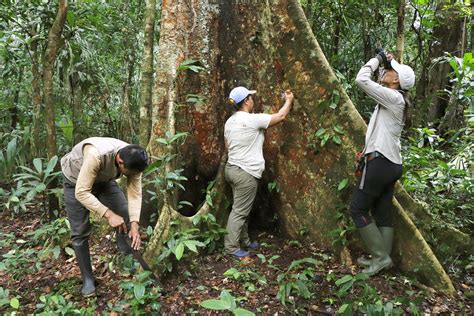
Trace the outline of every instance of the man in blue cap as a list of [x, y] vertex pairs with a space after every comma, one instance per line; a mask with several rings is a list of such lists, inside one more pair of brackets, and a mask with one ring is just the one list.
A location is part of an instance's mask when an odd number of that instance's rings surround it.
[[224, 133], [226, 145], [228, 152], [228, 159], [225, 169], [226, 180], [231, 185], [233, 193], [233, 204], [226, 228], [227, 232], [224, 243], [226, 252], [237, 257], [244, 257], [249, 256], [249, 252], [241, 248], [241, 243], [245, 248], [254, 249], [259, 247], [258, 241], [250, 242], [248, 234], [248, 217], [253, 205], [256, 195], [259, 181], [265, 168], [265, 161], [263, 155], [264, 130], [283, 121], [289, 113], [294, 97], [293, 93], [288, 89], [285, 93], [285, 102], [278, 112], [273, 114], [253, 114], [254, 102], [252, 96], [257, 92], [243, 87], [235, 87], [229, 95], [229, 102], [236, 111], [226, 122]]

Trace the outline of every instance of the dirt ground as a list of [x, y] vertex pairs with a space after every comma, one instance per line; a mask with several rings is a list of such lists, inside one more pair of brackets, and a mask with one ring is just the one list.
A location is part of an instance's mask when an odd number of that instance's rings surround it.
[[[268, 315], [307, 314], [316, 315], [335, 314], [345, 302], [354, 302], [369, 297], [370, 288], [375, 289], [371, 297], [379, 297], [384, 304], [389, 301], [406, 314], [470, 314], [474, 302], [466, 296], [472, 295], [474, 286], [472, 265], [464, 270], [449, 270], [459, 296], [448, 298], [402, 275], [395, 268], [348, 288], [343, 298], [337, 295], [340, 286], [336, 285], [336, 281], [346, 275], [356, 275], [361, 269], [356, 266], [346, 267], [337, 262], [331, 255], [312, 244], [304, 244], [274, 236], [267, 232], [253, 232], [262, 245], [249, 259], [241, 260], [223, 254], [222, 249], [210, 254], [195, 256], [179, 262], [168, 276], [158, 281], [159, 294], [152, 301], [161, 305], [159, 311], [151, 310], [150, 300], [138, 308], [141, 313], [174, 315], [193, 314], [232, 314], [228, 311], [211, 311], [200, 306], [201, 302], [208, 299], [217, 299], [222, 290], [227, 289], [237, 301], [238, 306], [258, 314]], [[85, 314], [114, 314], [119, 313], [134, 314], [133, 303], [121, 284], [133, 280], [136, 273], [127, 268], [132, 261], [131, 257], [124, 257], [118, 254], [111, 235], [100, 236], [96, 231], [90, 244], [97, 285], [96, 297], [83, 298], [78, 294], [80, 290], [80, 273], [74, 258], [62, 251], [58, 259], [48, 259], [41, 262], [41, 266], [35, 267], [38, 257], [31, 256], [30, 260], [19, 261], [14, 270], [0, 269], [0, 287], [10, 290], [9, 297], [19, 297], [18, 314], [30, 314], [46, 311], [39, 306], [41, 296], [60, 294], [66, 302], [59, 303], [55, 313], [69, 314], [73, 311]], [[3, 211], [0, 215], [1, 228], [0, 259], [5, 260], [4, 255], [15, 247], [20, 251], [27, 251], [29, 233], [42, 226], [35, 212], [29, 212], [13, 219]], [[305, 298], [295, 292], [291, 292], [284, 306], [277, 296], [279, 288], [278, 279], [293, 262], [304, 258], [314, 258], [313, 264], [302, 263], [300, 268], [293, 271], [294, 276], [300, 276], [305, 271], [309, 271], [306, 283], [309, 295]], [[7, 304], [0, 307], [0, 312], [8, 314], [16, 310]], [[224, 275], [232, 267], [239, 273]], [[35, 246], [34, 251], [40, 251], [42, 246]], [[12, 240], [16, 242], [7, 242], [6, 236]], [[291, 279], [291, 272], [286, 276]], [[148, 290], [154, 285], [149, 285]]]

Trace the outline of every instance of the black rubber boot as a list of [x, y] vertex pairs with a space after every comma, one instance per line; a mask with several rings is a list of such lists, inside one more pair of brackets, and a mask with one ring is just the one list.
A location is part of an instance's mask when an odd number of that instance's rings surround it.
[[83, 284], [81, 291], [82, 295], [86, 297], [91, 296], [95, 294], [95, 283], [93, 275], [90, 257], [89, 246], [88, 242], [86, 242], [80, 246], [73, 246], [75, 251], [76, 257], [81, 273]]

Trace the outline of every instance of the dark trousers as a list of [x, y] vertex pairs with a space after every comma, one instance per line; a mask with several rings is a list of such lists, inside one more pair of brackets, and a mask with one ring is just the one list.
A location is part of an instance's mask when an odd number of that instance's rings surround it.
[[[63, 181], [65, 203], [67, 215], [71, 228], [71, 237], [73, 246], [81, 246], [88, 241], [91, 231], [91, 226], [89, 218], [90, 212], [75, 198], [75, 184], [66, 178], [64, 176]], [[118, 185], [115, 180], [111, 180], [111, 181], [93, 184], [92, 194], [97, 197], [99, 201], [115, 213], [123, 217], [126, 224], [129, 226], [128, 204], [123, 192]]]
[[351, 216], [357, 228], [364, 227], [372, 222], [368, 212], [372, 210], [372, 215], [378, 227], [393, 227], [393, 205], [392, 200], [396, 181], [402, 176], [402, 165], [396, 164], [387, 159], [382, 156], [369, 161], [365, 164], [365, 173], [359, 178], [357, 187], [353, 194], [350, 209]]

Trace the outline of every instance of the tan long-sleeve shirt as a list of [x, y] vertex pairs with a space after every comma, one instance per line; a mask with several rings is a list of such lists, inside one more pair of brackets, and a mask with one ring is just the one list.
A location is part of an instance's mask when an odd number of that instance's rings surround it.
[[[110, 181], [120, 175], [117, 167], [115, 163], [115, 158], [117, 151], [129, 144], [112, 138], [111, 138], [90, 138], [76, 145], [74, 149], [61, 160], [61, 164], [64, 175], [71, 181], [76, 183], [75, 192], [76, 199], [88, 209], [97, 213], [103, 217], [108, 208], [99, 201], [92, 193], [92, 188], [94, 183]], [[130, 222], [139, 221], [142, 198], [141, 173], [133, 175], [127, 176], [127, 193]]]

